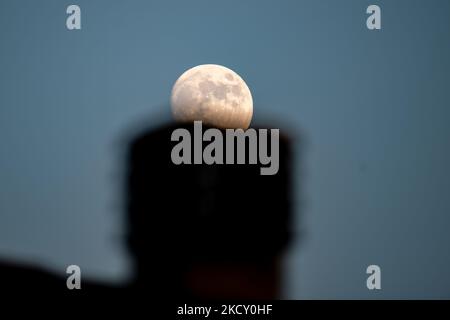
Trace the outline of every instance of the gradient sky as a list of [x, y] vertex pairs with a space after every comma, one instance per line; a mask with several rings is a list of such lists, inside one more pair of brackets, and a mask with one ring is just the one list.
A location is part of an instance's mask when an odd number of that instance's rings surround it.
[[[1, 0], [0, 8], [0, 256], [41, 263], [64, 275], [66, 265], [79, 264], [85, 274], [109, 279], [126, 278], [129, 263], [121, 245], [123, 151], [123, 139], [137, 125], [155, 122], [166, 116], [171, 87], [182, 71], [199, 64], [218, 63], [233, 69], [243, 77], [253, 92], [255, 118], [274, 117], [297, 129], [304, 143], [297, 161], [297, 201], [301, 203], [295, 228], [303, 237], [293, 246], [285, 265], [288, 273], [286, 298], [450, 298], [450, 171], [450, 108], [450, 1], [335, 1], [331, 0], [287, 1], [100, 1], [33, 1]], [[382, 31], [370, 31], [365, 27], [366, 9], [369, 4], [379, 4], [382, 10]], [[82, 31], [68, 31], [65, 25], [67, 5], [77, 3], [82, 9]], [[367, 291], [365, 269], [369, 264], [379, 264], [382, 270], [382, 291]]]

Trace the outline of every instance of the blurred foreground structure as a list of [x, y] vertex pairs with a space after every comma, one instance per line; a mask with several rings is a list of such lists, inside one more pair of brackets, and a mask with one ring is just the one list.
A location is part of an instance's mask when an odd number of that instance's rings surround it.
[[[119, 287], [82, 280], [82, 292], [121, 292], [125, 291], [142, 292], [156, 298], [181, 299], [273, 299], [279, 297], [281, 279], [280, 262], [291, 238], [292, 194], [292, 153], [290, 140], [280, 132], [279, 171], [274, 175], [260, 175], [260, 164], [208, 165], [204, 164], [176, 165], [171, 162], [171, 151], [176, 142], [171, 142], [171, 133], [181, 125], [170, 125], [152, 128], [134, 137], [130, 143], [127, 161], [127, 236], [126, 243], [134, 263], [133, 277], [130, 282]], [[67, 290], [65, 278], [56, 277], [43, 271], [0, 263], [0, 271], [5, 278], [1, 285], [11, 290], [26, 290], [30, 288], [37, 288], [42, 291]], [[183, 125], [186, 129], [193, 133], [193, 125]]]

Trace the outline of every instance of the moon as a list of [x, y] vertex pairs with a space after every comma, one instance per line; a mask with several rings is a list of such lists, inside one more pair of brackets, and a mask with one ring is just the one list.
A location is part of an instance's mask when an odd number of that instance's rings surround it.
[[192, 122], [198, 120], [202, 121], [204, 124], [219, 128], [242, 129], [246, 129], [249, 127], [253, 113], [253, 99], [249, 88], [242, 78], [232, 70], [221, 65], [209, 64], [195, 66], [186, 71], [178, 78], [173, 87], [171, 95], [171, 105], [172, 113], [176, 121], [183, 122]]

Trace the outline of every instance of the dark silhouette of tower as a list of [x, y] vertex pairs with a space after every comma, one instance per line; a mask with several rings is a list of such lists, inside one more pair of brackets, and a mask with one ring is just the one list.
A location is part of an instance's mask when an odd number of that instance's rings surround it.
[[[138, 136], [131, 144], [129, 159], [128, 189], [129, 247], [136, 261], [136, 271], [135, 286], [151, 283], [161, 297], [226, 298], [278, 298], [280, 278], [279, 261], [290, 239], [292, 176], [292, 154], [290, 140], [285, 135], [280, 135], [279, 172], [274, 175], [260, 175], [260, 164], [189, 164], [173, 165], [170, 152], [176, 143], [171, 141], [171, 132], [182, 126], [173, 124], [153, 129]], [[192, 124], [183, 126], [194, 137]], [[248, 156], [248, 144], [246, 150]]]

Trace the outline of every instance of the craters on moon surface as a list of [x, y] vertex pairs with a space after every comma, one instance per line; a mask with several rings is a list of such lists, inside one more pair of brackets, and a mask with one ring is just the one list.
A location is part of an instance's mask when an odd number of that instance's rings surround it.
[[190, 122], [199, 120], [208, 125], [221, 128], [247, 129], [250, 124], [253, 113], [253, 102], [250, 90], [242, 78], [235, 72], [225, 67], [218, 65], [209, 64], [207, 65], [200, 65], [190, 69], [183, 73], [178, 79], [174, 85], [172, 90], [171, 101], [172, 112], [175, 120], [182, 122]]

